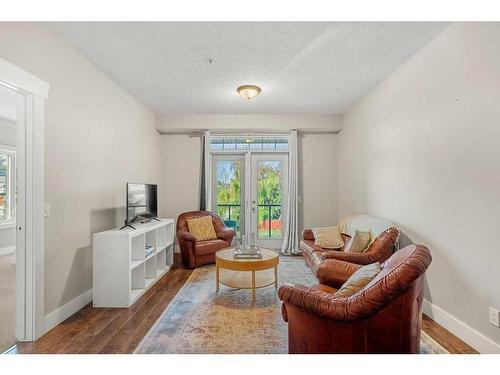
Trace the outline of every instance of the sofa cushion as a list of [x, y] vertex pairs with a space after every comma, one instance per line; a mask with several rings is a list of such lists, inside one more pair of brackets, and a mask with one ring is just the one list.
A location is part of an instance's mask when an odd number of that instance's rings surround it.
[[344, 243], [338, 226], [329, 226], [331, 227], [315, 228], [313, 230], [316, 245], [328, 249], [338, 249], [343, 247]]
[[205, 216], [201, 217], [187, 220], [188, 228], [189, 228], [189, 232], [195, 236], [197, 241], [203, 241], [217, 239], [217, 236], [213, 225], [211, 216]]
[[349, 297], [355, 294], [362, 289], [367, 285], [381, 272], [381, 266], [379, 262], [366, 265], [357, 270], [342, 286], [335, 294], [336, 297], [340, 297], [345, 298]]
[[345, 252], [357, 253], [361, 253], [365, 251], [368, 247], [370, 243], [370, 232], [359, 231], [355, 231], [355, 234], [345, 247]]

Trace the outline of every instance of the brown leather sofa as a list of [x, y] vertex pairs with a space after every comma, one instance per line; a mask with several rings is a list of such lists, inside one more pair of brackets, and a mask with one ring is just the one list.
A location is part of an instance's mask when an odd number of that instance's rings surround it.
[[347, 253], [343, 251], [351, 237], [346, 234], [341, 233], [345, 244], [343, 248], [337, 250], [325, 249], [315, 245], [315, 241], [313, 231], [309, 229], [304, 230], [303, 235], [304, 239], [299, 246], [307, 264], [322, 284], [326, 282], [331, 275], [330, 264], [329, 260], [340, 260], [352, 263], [363, 265], [379, 262], [383, 262], [389, 258], [393, 253], [399, 233], [398, 229], [394, 227], [386, 230], [377, 237], [365, 252], [361, 253]]
[[335, 297], [335, 291], [361, 266], [346, 262], [335, 260], [337, 279], [333, 285], [320, 285], [309, 287], [297, 285], [284, 285], [279, 288], [279, 298], [283, 301], [282, 310], [283, 319], [288, 323], [289, 353], [420, 353], [421, 313], [425, 272], [431, 262], [431, 254], [425, 246], [410, 245], [395, 253], [389, 260], [384, 263], [382, 271], [362, 290], [347, 298]]
[[[235, 235], [235, 230], [225, 227], [221, 218], [217, 215], [208, 211], [189, 211], [181, 214], [177, 220], [177, 238], [181, 252], [182, 260], [186, 267], [191, 269], [201, 265], [215, 263], [215, 254], [218, 250], [229, 247]], [[189, 232], [187, 220], [204, 216], [211, 216], [213, 225], [217, 236], [217, 239], [198, 242], [194, 236]]]

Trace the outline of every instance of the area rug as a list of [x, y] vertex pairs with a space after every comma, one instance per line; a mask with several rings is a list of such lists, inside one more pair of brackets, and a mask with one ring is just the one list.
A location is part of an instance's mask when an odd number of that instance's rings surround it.
[[[287, 327], [281, 316], [281, 303], [273, 286], [257, 289], [256, 302], [252, 303], [251, 291], [231, 289], [221, 285], [219, 293], [215, 293], [215, 266], [198, 267], [192, 274], [183, 287], [136, 349], [135, 353], [193, 353], [218, 354], [226, 353], [249, 354], [279, 354], [288, 352]], [[281, 257], [279, 268], [279, 283], [295, 283], [307, 285], [317, 283], [316, 279], [300, 257]], [[421, 352], [427, 354], [448, 353], [445, 349], [422, 331]]]

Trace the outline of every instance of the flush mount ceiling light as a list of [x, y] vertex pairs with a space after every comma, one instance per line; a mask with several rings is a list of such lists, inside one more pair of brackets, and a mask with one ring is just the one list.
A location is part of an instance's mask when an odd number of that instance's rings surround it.
[[261, 88], [257, 86], [253, 85], [244, 85], [237, 88], [237, 90], [238, 94], [243, 98], [248, 100], [252, 99], [258, 95], [261, 91]]

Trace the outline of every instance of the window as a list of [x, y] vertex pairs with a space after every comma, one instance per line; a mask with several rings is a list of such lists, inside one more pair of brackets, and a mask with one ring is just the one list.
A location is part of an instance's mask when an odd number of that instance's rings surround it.
[[230, 151], [241, 150], [284, 151], [288, 151], [288, 138], [284, 137], [277, 137], [273, 136], [269, 137], [260, 137], [256, 136], [246, 137], [212, 136], [210, 144], [211, 151]]
[[15, 151], [2, 147], [0, 150], [0, 223], [11, 222], [15, 221]]

